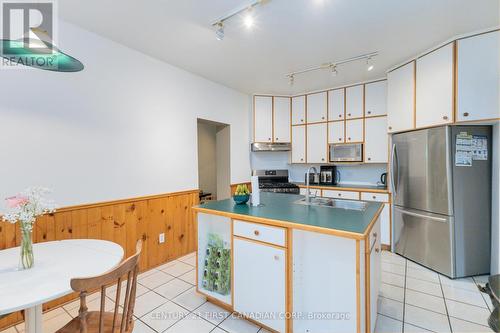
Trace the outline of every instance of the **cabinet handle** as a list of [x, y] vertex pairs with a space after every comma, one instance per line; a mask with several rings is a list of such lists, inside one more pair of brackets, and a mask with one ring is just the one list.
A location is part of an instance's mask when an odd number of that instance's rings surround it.
[[375, 252], [378, 253], [379, 253], [380, 249], [379, 251], [379, 248], [375, 248]]
[[320, 160], [324, 161], [326, 159], [323, 158]]
[[373, 199], [376, 199], [376, 196], [372, 196]]
[[261, 233], [257, 230], [254, 231], [255, 236], [259, 236], [260, 234]]
[[342, 194], [340, 193], [338, 193], [339, 198]]
[[324, 117], [320, 118], [323, 120], [326, 118]]
[[366, 159], [369, 161], [372, 159], [369, 157]]
[[277, 262], [280, 258], [278, 255], [275, 255], [274, 258]]
[[392, 130], [392, 126], [389, 126], [388, 129], [391, 130]]
[[342, 118], [342, 114], [339, 114], [339, 118]]
[[443, 116], [443, 118], [442, 116], [443, 120], [448, 120], [448, 116]]
[[300, 122], [304, 122], [303, 118], [302, 120], [301, 118]]
[[351, 139], [351, 137], [348, 137], [349, 142]]
[[303, 158], [299, 159], [302, 161], [303, 161]]
[[276, 141], [280, 140], [278, 139], [280, 138], [276, 137]]
[[375, 232], [373, 233], [373, 237], [377, 238], [375, 237], [377, 237], [377, 233]]
[[342, 138], [339, 138], [339, 141], [342, 141]]
[[351, 113], [348, 113], [348, 116], [351, 116]]
[[463, 115], [464, 117], [468, 117], [469, 115], [469, 113], [468, 112], [464, 112]]
[[271, 141], [271, 138], [268, 138], [268, 141]]
[[371, 111], [367, 111], [367, 114], [371, 114]]

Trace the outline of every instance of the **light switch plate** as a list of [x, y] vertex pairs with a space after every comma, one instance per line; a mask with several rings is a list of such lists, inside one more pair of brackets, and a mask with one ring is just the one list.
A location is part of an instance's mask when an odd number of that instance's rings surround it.
[[159, 243], [161, 244], [165, 242], [165, 235], [166, 234], [162, 233], [160, 234], [159, 235]]

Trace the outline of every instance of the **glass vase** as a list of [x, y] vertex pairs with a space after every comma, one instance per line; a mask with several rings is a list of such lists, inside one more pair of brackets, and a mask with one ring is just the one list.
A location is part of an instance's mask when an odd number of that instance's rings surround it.
[[20, 253], [19, 270], [31, 269], [34, 264], [33, 246], [32, 241], [32, 230], [30, 230], [21, 226], [21, 234], [22, 236], [20, 248]]

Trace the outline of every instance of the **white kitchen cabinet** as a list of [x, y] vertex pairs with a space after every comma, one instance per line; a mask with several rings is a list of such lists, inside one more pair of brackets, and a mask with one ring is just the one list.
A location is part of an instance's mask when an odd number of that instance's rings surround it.
[[344, 133], [345, 127], [345, 122], [343, 121], [338, 121], [334, 122], [329, 122], [328, 125], [328, 142], [332, 144], [335, 143], [344, 143], [345, 139]]
[[307, 163], [327, 163], [327, 123], [320, 123], [318, 124], [307, 125]]
[[387, 75], [387, 100], [388, 132], [396, 132], [408, 130], [414, 128], [414, 111], [415, 101], [414, 97], [415, 89], [415, 62], [413, 61], [390, 72]]
[[307, 123], [323, 122], [327, 120], [327, 94], [328, 93], [324, 92], [317, 93], [306, 95], [307, 113]]
[[273, 115], [274, 119], [273, 123], [274, 127], [274, 142], [290, 142], [290, 127], [291, 123], [290, 106], [290, 97], [274, 97], [274, 111]]
[[363, 133], [363, 127], [364, 123], [363, 119], [357, 119], [353, 120], [347, 120], [346, 122], [345, 137], [345, 143], [359, 142], [363, 142], [364, 138]]
[[417, 59], [416, 66], [416, 128], [434, 126], [453, 122], [453, 101], [454, 97], [453, 76], [454, 67], [453, 56], [454, 44], [450, 43]]
[[272, 142], [273, 132], [272, 123], [273, 125], [273, 97], [269, 96], [254, 96], [254, 142]]
[[292, 126], [292, 142], [291, 163], [306, 163], [306, 125], [302, 125], [300, 126]]
[[292, 106], [292, 125], [297, 125], [304, 124], [306, 123], [305, 100], [305, 96], [297, 96], [291, 98]]
[[345, 89], [346, 99], [346, 119], [357, 118], [361, 118], [364, 114], [363, 109], [364, 89], [364, 85], [355, 85], [357, 86], [352, 86]]
[[337, 89], [328, 91], [328, 120], [331, 121], [341, 120], [345, 118], [345, 89]]
[[487, 119], [500, 118], [500, 98], [499, 94], [500, 88], [500, 61], [500, 31], [492, 32], [458, 40], [457, 43], [457, 121], [482, 120]]
[[[262, 324], [279, 332], [285, 332], [286, 327], [284, 318], [280, 318], [278, 314], [284, 314], [286, 310], [286, 256], [285, 249], [274, 247], [251, 241], [244, 240], [239, 238], [234, 238], [233, 243], [234, 267], [234, 310], [241, 314], [257, 319]], [[266, 317], [266, 314], [277, 314], [276, 319]], [[259, 318], [254, 316], [259, 314]]]
[[365, 116], [368, 117], [383, 115], [387, 115], [387, 80], [380, 81], [366, 84], [365, 85]]
[[380, 217], [381, 231], [380, 233], [381, 237], [380, 241], [382, 244], [389, 245], [391, 244], [391, 230], [390, 232], [391, 226], [390, 209], [391, 205], [389, 203], [385, 203], [382, 211]]
[[388, 159], [388, 146], [387, 123], [387, 117], [377, 117], [373, 118], [365, 118], [365, 153], [364, 159], [365, 163], [387, 163]]

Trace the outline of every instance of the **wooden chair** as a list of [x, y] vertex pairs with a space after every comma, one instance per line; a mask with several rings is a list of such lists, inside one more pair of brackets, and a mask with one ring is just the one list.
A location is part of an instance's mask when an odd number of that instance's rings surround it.
[[[131, 333], [134, 325], [133, 318], [133, 311], [135, 303], [137, 280], [137, 276], [139, 268], [139, 259], [142, 247], [142, 241], [138, 240], [136, 247], [136, 253], [124, 261], [115, 268], [99, 276], [84, 278], [76, 278], [71, 280], [71, 286], [73, 290], [80, 293], [80, 301], [79, 316], [71, 321], [62, 328], [56, 333]], [[114, 312], [105, 312], [106, 287], [116, 281], [117, 282]], [[86, 303], [86, 297], [89, 293], [100, 288], [101, 295], [100, 311], [88, 311]], [[123, 304], [123, 313], [119, 314], [120, 304], [120, 296], [122, 284], [126, 280], [125, 296]]]

